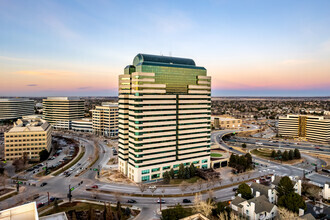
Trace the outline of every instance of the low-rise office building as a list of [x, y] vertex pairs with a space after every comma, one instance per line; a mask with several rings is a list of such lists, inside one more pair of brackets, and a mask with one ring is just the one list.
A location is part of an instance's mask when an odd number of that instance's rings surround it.
[[298, 115], [287, 115], [287, 116], [279, 118], [278, 133], [280, 136], [284, 136], [296, 138], [301, 138], [310, 141], [328, 144], [330, 141], [330, 119], [325, 119], [324, 116], [299, 115]]
[[34, 114], [34, 100], [25, 99], [21, 98], [11, 98], [7, 99], [0, 99], [0, 121], [3, 120], [11, 120], [20, 118], [23, 116], [30, 115]]
[[114, 137], [118, 136], [118, 103], [113, 103], [105, 102], [100, 106], [96, 106], [94, 110], [90, 111], [92, 112], [93, 133], [95, 134], [104, 136], [109, 137]]
[[28, 159], [35, 160], [39, 160], [39, 152], [46, 149], [50, 152], [51, 144], [51, 135], [52, 127], [48, 122], [37, 117], [23, 117], [23, 119], [19, 119], [14, 123], [14, 127], [4, 134], [5, 140], [4, 148], [5, 156], [5, 160], [14, 160], [22, 157], [26, 155]]
[[213, 127], [217, 129], [236, 129], [241, 127], [242, 125], [242, 120], [240, 119], [233, 118], [229, 117], [219, 116], [212, 116], [211, 118]]
[[43, 99], [43, 119], [50, 123], [54, 128], [59, 129], [66, 129], [68, 130], [72, 128], [72, 120], [78, 120], [84, 118], [84, 100], [76, 97], [48, 97], [47, 99]]
[[92, 133], [93, 129], [93, 125], [92, 118], [82, 118], [84, 119], [77, 120], [73, 120], [72, 122], [72, 126], [71, 126], [73, 131], [82, 132]]

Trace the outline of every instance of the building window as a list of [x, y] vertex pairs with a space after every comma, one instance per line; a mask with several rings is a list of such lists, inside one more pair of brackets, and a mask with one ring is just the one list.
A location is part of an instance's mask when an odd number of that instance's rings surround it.
[[179, 164], [175, 165], [173, 165], [173, 168], [175, 168], [179, 167]]
[[207, 163], [208, 161], [209, 160], [206, 159], [202, 160], [202, 163]]
[[164, 170], [170, 169], [170, 166], [167, 166], [163, 167], [163, 171]]
[[202, 165], [202, 169], [207, 169], [207, 165], [205, 164], [206, 165]]
[[194, 161], [191, 163], [196, 164], [200, 163], [198, 162], [200, 161]]
[[160, 168], [154, 168], [153, 167], [152, 172], [155, 172], [160, 171]]
[[151, 177], [151, 179], [155, 179], [160, 177], [160, 174], [153, 174]]
[[148, 176], [142, 176], [142, 181], [149, 181], [150, 179], [150, 177]]
[[148, 170], [142, 170], [142, 174], [146, 174], [150, 173], [150, 172], [149, 168]]

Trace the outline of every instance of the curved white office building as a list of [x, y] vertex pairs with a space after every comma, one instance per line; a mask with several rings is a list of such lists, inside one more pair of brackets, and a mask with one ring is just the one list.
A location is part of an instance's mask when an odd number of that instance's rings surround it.
[[8, 120], [20, 118], [23, 116], [29, 115], [33, 115], [34, 113], [34, 100], [25, 99], [21, 98], [11, 98], [7, 99], [0, 99], [0, 120]]

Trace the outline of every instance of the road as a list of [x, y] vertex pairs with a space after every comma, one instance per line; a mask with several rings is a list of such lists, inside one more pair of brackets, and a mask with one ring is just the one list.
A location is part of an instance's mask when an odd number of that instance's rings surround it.
[[[252, 155], [254, 161], [258, 162], [263, 165], [264, 165], [265, 169], [262, 170], [262, 172], [267, 172], [272, 173], [283, 176], [284, 175], [293, 176], [297, 176], [301, 177], [303, 176], [303, 172], [308, 172], [313, 171], [312, 172], [311, 174], [307, 174], [306, 177], [312, 179], [314, 183], [316, 183], [322, 185], [325, 183], [330, 181], [330, 178], [327, 176], [321, 175], [317, 173], [313, 172], [314, 169], [308, 168], [310, 169], [302, 168], [304, 167], [299, 167], [299, 165], [290, 165], [280, 164], [257, 157], [256, 157]], [[216, 132], [212, 133], [211, 138], [212, 141], [219, 144], [221, 148], [226, 149], [224, 150], [230, 151], [237, 154], [242, 154], [241, 152], [234, 149], [230, 149], [230, 148], [226, 143], [222, 141], [222, 137], [226, 134], [232, 133], [235, 132], [240, 132], [237, 130], [223, 130]], [[300, 149], [301, 145], [295, 145], [296, 148]], [[317, 163], [322, 164], [320, 161]]]

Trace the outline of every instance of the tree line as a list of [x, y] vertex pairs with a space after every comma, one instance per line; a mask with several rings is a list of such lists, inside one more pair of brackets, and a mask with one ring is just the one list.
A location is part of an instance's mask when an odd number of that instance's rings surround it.
[[[185, 168], [184, 164], [181, 163], [179, 166], [179, 169], [177, 174], [177, 178], [180, 179], [189, 179], [195, 176], [196, 176], [196, 170], [197, 168], [192, 164], [188, 167], [187, 165]], [[163, 176], [163, 181], [165, 184], [169, 184], [171, 179], [174, 179], [175, 177], [175, 173], [172, 167], [170, 170], [171, 171], [166, 171]]]
[[293, 152], [293, 150], [289, 150], [289, 151], [286, 150], [282, 153], [279, 149], [277, 152], [274, 150], [272, 151], [271, 156], [273, 159], [286, 161], [296, 159], [300, 159], [301, 157], [301, 155], [299, 149], [296, 148]]
[[239, 156], [240, 155], [232, 154], [230, 157], [229, 162], [229, 166], [235, 168], [240, 174], [240, 172], [244, 172], [249, 169], [253, 168], [253, 166], [252, 157], [250, 153], [247, 153], [247, 154]]

